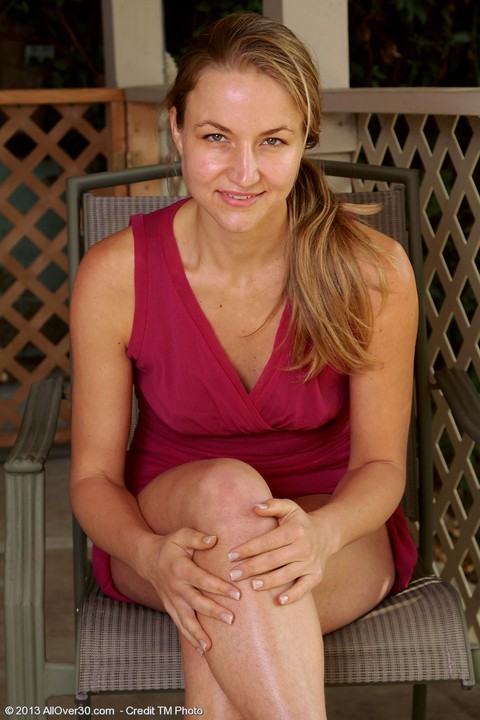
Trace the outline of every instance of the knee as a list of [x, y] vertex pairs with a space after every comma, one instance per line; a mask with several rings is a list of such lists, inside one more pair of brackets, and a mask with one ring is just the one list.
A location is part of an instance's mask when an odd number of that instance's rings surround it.
[[219, 459], [204, 462], [198, 479], [196, 503], [201, 512], [217, 519], [223, 518], [228, 522], [241, 519], [252, 514], [252, 509], [255, 504], [266, 500], [272, 496], [267, 484], [261, 475], [253, 468], [244, 462], [232, 459]]

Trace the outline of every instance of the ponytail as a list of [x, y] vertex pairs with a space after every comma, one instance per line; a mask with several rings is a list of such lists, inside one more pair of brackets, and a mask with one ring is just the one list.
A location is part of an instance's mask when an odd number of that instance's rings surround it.
[[288, 199], [289, 217], [289, 263], [286, 292], [292, 306], [291, 329], [293, 336], [292, 366], [297, 369], [306, 369], [306, 379], [314, 377], [328, 364], [340, 371], [348, 373], [358, 372], [371, 365], [372, 359], [368, 351], [373, 325], [373, 314], [369, 285], [359, 266], [363, 260], [376, 269], [381, 291], [385, 293], [385, 280], [381, 268], [382, 249], [375, 247], [353, 215], [367, 215], [377, 210], [372, 206], [354, 206], [338, 199], [328, 186], [325, 176], [309, 160], [303, 159], [296, 182]]

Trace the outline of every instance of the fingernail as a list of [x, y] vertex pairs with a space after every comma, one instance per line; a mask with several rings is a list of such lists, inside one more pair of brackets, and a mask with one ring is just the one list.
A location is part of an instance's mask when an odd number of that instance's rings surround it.
[[288, 595], [283, 595], [279, 597], [279, 603], [282, 605], [286, 604], [288, 601]]
[[264, 586], [264, 582], [262, 580], [258, 579], [255, 579], [251, 581], [251, 585], [254, 590], [256, 590], [260, 589]]
[[226, 623], [230, 625], [233, 623], [233, 616], [227, 613], [222, 613], [221, 615], [221, 619]]
[[264, 503], [258, 503], [254, 506], [260, 509], [268, 509], [268, 505]]
[[240, 557], [240, 554], [237, 552], [230, 552], [228, 555], [228, 559], [230, 562], [234, 562], [236, 560]]
[[207, 649], [207, 644], [204, 640], [200, 640], [200, 644], [202, 649], [202, 652], [205, 652]]
[[229, 592], [229, 596], [233, 599], [236, 600], [240, 600], [241, 596], [241, 595], [240, 591], [233, 591], [233, 590]]
[[214, 535], [210, 535], [212, 536], [207, 536], [203, 537], [203, 542], [208, 545], [215, 541], [216, 540], [216, 536]]
[[204, 652], [201, 647], [196, 647], [196, 649], [200, 656], [203, 656], [204, 654]]
[[238, 569], [236, 570], [234, 570], [230, 571], [229, 576], [230, 574], [230, 579], [233, 581], [240, 579], [243, 575], [243, 571]]

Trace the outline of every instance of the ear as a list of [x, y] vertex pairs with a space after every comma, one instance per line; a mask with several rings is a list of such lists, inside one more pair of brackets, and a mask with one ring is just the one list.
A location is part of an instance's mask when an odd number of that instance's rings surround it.
[[182, 133], [177, 124], [177, 112], [175, 106], [170, 109], [169, 115], [171, 132], [174, 143], [181, 158], [182, 155], [182, 145], [183, 147], [182, 138]]

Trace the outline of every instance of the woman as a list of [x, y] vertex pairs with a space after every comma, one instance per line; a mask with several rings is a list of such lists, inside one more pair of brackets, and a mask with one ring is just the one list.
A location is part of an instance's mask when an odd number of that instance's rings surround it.
[[[83, 260], [75, 282], [71, 326], [75, 369], [71, 494], [75, 514], [94, 543], [94, 567], [99, 585], [111, 596], [169, 612], [181, 634], [187, 705], [200, 707], [210, 719], [325, 718], [322, 635], [347, 624], [408, 583], [415, 561], [415, 549], [398, 506], [403, 492], [417, 316], [415, 283], [409, 263], [398, 244], [356, 220], [351, 207], [339, 205], [322, 178], [302, 156], [318, 142], [320, 118], [319, 78], [306, 48], [287, 28], [255, 14], [237, 14], [220, 21], [197, 40], [180, 64], [177, 78], [167, 98], [173, 139], [181, 158], [190, 198], [149, 216], [134, 216], [130, 227], [96, 245]], [[132, 445], [125, 458], [133, 378], [141, 415]]]

